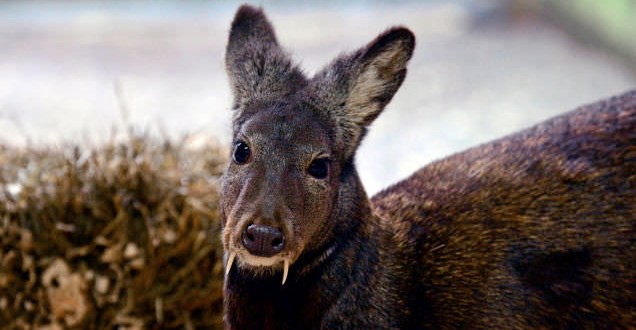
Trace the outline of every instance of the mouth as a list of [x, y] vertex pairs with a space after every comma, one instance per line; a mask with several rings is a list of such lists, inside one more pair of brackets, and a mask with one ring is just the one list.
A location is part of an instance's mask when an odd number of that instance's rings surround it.
[[241, 250], [229, 250], [225, 270], [226, 275], [228, 275], [238, 256], [238, 260], [241, 264], [253, 269], [271, 270], [280, 267], [282, 264], [283, 274], [281, 286], [285, 284], [287, 279], [291, 262], [289, 256], [282, 256], [278, 255], [273, 257], [260, 257], [252, 255], [248, 253], [243, 253]]

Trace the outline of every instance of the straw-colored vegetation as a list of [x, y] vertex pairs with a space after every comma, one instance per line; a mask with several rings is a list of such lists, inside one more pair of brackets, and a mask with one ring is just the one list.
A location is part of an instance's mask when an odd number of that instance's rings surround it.
[[220, 217], [218, 206], [218, 186], [226, 152], [214, 145], [194, 149], [188, 147], [188, 139], [175, 142], [133, 134], [128, 140], [96, 148], [70, 146], [53, 149], [0, 147], [0, 323], [2, 329], [206, 329], [221, 328], [222, 288], [221, 246], [219, 237]]

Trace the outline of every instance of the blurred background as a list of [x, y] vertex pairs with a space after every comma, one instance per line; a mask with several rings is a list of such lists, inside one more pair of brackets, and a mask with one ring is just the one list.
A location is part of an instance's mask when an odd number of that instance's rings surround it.
[[[263, 7], [276, 28], [280, 42], [311, 75], [337, 55], [364, 45], [387, 27], [400, 24], [411, 28], [417, 37], [417, 47], [404, 85], [374, 125], [359, 152], [357, 161], [363, 181], [371, 194], [402, 178], [428, 162], [528, 126], [578, 106], [636, 87], [636, 0], [571, 0], [551, 1], [529, 0], [369, 1], [261, 1], [253, 3]], [[224, 70], [223, 56], [230, 22], [240, 1], [167, 1], [0, 1], [0, 144], [18, 147], [72, 143], [95, 145], [117, 138], [130, 125], [150, 133], [177, 138], [190, 133], [192, 146], [213, 142], [229, 143], [230, 93]]]

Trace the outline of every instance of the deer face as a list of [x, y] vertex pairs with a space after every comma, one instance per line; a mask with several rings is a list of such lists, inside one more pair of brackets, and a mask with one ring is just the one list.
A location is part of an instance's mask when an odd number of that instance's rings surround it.
[[320, 245], [331, 231], [329, 218], [335, 195], [338, 190], [339, 164], [332, 159], [335, 155], [328, 133], [313, 112], [296, 104], [257, 104], [259, 110], [238, 126], [234, 136], [232, 159], [225, 174], [222, 185], [224, 221], [223, 239], [226, 251], [236, 255], [240, 266], [263, 270], [282, 267], [293, 263], [304, 250]]
[[369, 125], [379, 114], [400, 86], [406, 74], [406, 66], [414, 46], [414, 36], [405, 28], [393, 28], [382, 34], [366, 46], [350, 54], [341, 56], [312, 78], [307, 78], [291, 61], [278, 44], [272, 27], [261, 10], [242, 5], [232, 23], [226, 56], [226, 66], [234, 96], [234, 107], [232, 159], [223, 178], [221, 197], [223, 220], [223, 240], [227, 261], [226, 271], [230, 270], [235, 260], [238, 267], [258, 275], [269, 274], [283, 269], [283, 284], [289, 268], [303, 253], [319, 249], [334, 236], [334, 229], [343, 221], [357, 221], [346, 210], [369, 202], [364, 194], [359, 193], [357, 176], [353, 164], [355, 152]]

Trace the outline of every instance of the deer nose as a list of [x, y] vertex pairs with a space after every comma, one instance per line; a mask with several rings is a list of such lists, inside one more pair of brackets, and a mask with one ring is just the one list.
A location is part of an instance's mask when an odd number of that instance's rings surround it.
[[283, 250], [285, 243], [285, 237], [280, 229], [265, 225], [252, 224], [247, 227], [242, 236], [242, 244], [250, 253], [256, 256], [269, 257], [276, 255]]

